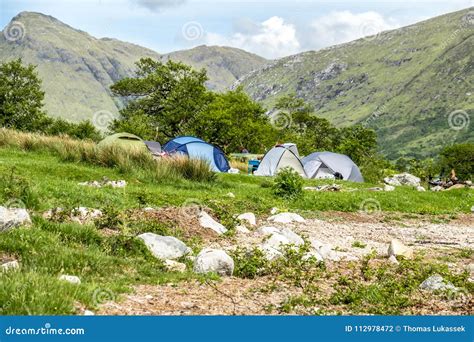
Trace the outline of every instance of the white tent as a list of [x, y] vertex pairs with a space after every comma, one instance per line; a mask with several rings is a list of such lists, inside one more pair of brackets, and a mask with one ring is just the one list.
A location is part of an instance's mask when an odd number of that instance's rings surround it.
[[363, 182], [364, 180], [357, 165], [346, 155], [329, 152], [315, 152], [303, 158], [302, 161], [306, 173], [309, 178], [330, 178], [334, 179], [336, 172], [340, 174], [344, 180], [348, 180], [356, 182]]
[[261, 176], [272, 176], [277, 175], [278, 171], [286, 167], [291, 167], [299, 174], [303, 177], [307, 177], [302, 163], [299, 157], [297, 148], [295, 144], [286, 143], [288, 144], [278, 145], [276, 146], [266, 153], [261, 162], [258, 168], [254, 173], [254, 175]]

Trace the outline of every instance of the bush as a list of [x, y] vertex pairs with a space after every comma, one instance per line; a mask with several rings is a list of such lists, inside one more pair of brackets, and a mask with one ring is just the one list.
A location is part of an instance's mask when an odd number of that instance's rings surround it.
[[276, 177], [273, 187], [274, 194], [279, 197], [282, 197], [287, 199], [294, 198], [301, 196], [303, 192], [303, 178], [295, 171], [292, 168], [288, 167], [281, 170]]
[[11, 207], [24, 207], [32, 209], [36, 209], [39, 203], [37, 195], [33, 190], [28, 180], [22, 177], [15, 174], [15, 170], [13, 167], [9, 174], [0, 175], [0, 197], [5, 201], [4, 205]]
[[270, 272], [269, 263], [264, 254], [260, 249], [256, 248], [252, 250], [248, 250], [240, 247], [231, 253], [231, 257], [233, 258], [235, 266], [234, 271], [234, 275], [238, 277], [252, 279], [256, 278], [257, 276], [261, 276], [266, 275]]

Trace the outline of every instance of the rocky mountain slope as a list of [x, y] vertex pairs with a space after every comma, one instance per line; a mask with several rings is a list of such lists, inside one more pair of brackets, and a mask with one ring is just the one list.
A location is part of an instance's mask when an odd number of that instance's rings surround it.
[[134, 63], [142, 57], [149, 57], [165, 60], [169, 58], [185, 62], [196, 68], [206, 68], [210, 77], [208, 84], [210, 89], [221, 90], [226, 89], [240, 77], [265, 63], [265, 59], [238, 49], [201, 46], [191, 50], [175, 52], [167, 55], [161, 55], [153, 51], [137, 45], [108, 38], [98, 39], [82, 31], [73, 28], [50, 16], [29, 12], [22, 12], [13, 19], [0, 35], [0, 62], [20, 57], [27, 63], [35, 64], [43, 81], [43, 88], [46, 93], [45, 100], [46, 109], [50, 115], [64, 118], [71, 121], [78, 121], [92, 118], [95, 112], [102, 111], [117, 115], [120, 104], [111, 95], [109, 86], [119, 79], [132, 75], [134, 71]]
[[292, 93], [314, 104], [318, 115], [328, 119], [337, 125], [344, 126], [361, 123], [374, 128], [378, 134], [383, 153], [391, 158], [406, 155], [426, 156], [435, 152], [444, 145], [455, 142], [474, 141], [473, 123], [474, 117], [473, 85], [474, 77], [474, 10], [469, 9], [438, 17], [406, 27], [322, 50], [307, 52], [281, 59], [246, 76], [239, 82], [252, 97], [270, 108], [280, 96]]

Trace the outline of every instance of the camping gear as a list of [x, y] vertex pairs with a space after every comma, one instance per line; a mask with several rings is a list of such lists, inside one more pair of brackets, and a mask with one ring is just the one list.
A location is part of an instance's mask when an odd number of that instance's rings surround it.
[[192, 159], [201, 159], [209, 162], [211, 169], [216, 172], [227, 172], [230, 168], [229, 162], [221, 149], [198, 138], [187, 136], [178, 137], [167, 142], [161, 149], [170, 155], [177, 154], [185, 155]]
[[161, 156], [162, 152], [162, 148], [160, 143], [159, 142], [149, 141], [144, 141], [145, 144], [153, 156]]
[[121, 132], [123, 133], [118, 133], [108, 136], [98, 143], [98, 147], [101, 148], [112, 146], [117, 146], [128, 149], [148, 151], [147, 147], [145, 143], [142, 139], [135, 135], [129, 133]]
[[303, 158], [302, 161], [306, 173], [309, 178], [314, 178], [321, 179], [328, 178], [335, 179], [337, 174], [339, 179], [342, 175], [342, 179], [357, 182], [363, 182], [364, 180], [357, 165], [346, 155], [329, 152], [315, 152]]
[[288, 167], [292, 168], [300, 175], [305, 178], [307, 177], [302, 163], [299, 157], [297, 148], [295, 144], [289, 143], [285, 143], [287, 144], [278, 145], [273, 148], [265, 154], [258, 168], [254, 173], [254, 175], [261, 176], [273, 176], [277, 174], [279, 170]]
[[248, 174], [253, 174], [258, 168], [260, 164], [260, 161], [258, 160], [249, 160], [248, 163]]

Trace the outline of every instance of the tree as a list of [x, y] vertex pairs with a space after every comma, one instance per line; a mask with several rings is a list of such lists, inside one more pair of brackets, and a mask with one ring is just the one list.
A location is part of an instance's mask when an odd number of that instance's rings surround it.
[[[143, 58], [136, 63], [138, 70], [135, 78], [125, 78], [114, 84], [111, 89], [114, 94], [125, 98], [126, 107], [120, 111], [121, 117], [113, 122], [110, 128], [114, 131], [127, 126], [129, 132], [138, 134], [145, 139], [168, 139], [180, 135], [188, 134], [192, 129], [193, 123], [213, 99], [213, 94], [206, 89], [205, 84], [207, 77], [205, 69], [197, 71], [188, 66], [178, 62], [174, 62], [170, 60], [165, 63], [148, 58]], [[142, 122], [138, 133], [130, 123], [137, 123]]]
[[221, 147], [226, 152], [239, 151], [242, 147], [252, 152], [264, 152], [267, 146], [273, 144], [276, 138], [276, 131], [271, 125], [261, 105], [255, 102], [240, 88], [221, 94], [216, 94], [213, 101], [209, 105], [196, 119], [193, 126], [193, 133], [208, 141]]
[[363, 164], [366, 159], [372, 158], [376, 155], [377, 143], [377, 137], [375, 131], [359, 125], [349, 127], [341, 128], [338, 133], [340, 141], [337, 147], [337, 151], [348, 156], [357, 164]]
[[24, 66], [21, 59], [17, 59], [0, 65], [0, 126], [9, 127], [21, 130], [34, 130], [38, 128], [38, 123], [46, 116], [42, 110], [43, 106], [44, 93], [41, 89], [41, 82], [35, 70], [35, 66], [31, 65]]
[[460, 180], [472, 180], [474, 177], [474, 143], [465, 143], [463, 144], [458, 144], [449, 146], [445, 148], [441, 151], [440, 156], [439, 166], [443, 174], [448, 175], [451, 169], [454, 169], [457, 175]]

